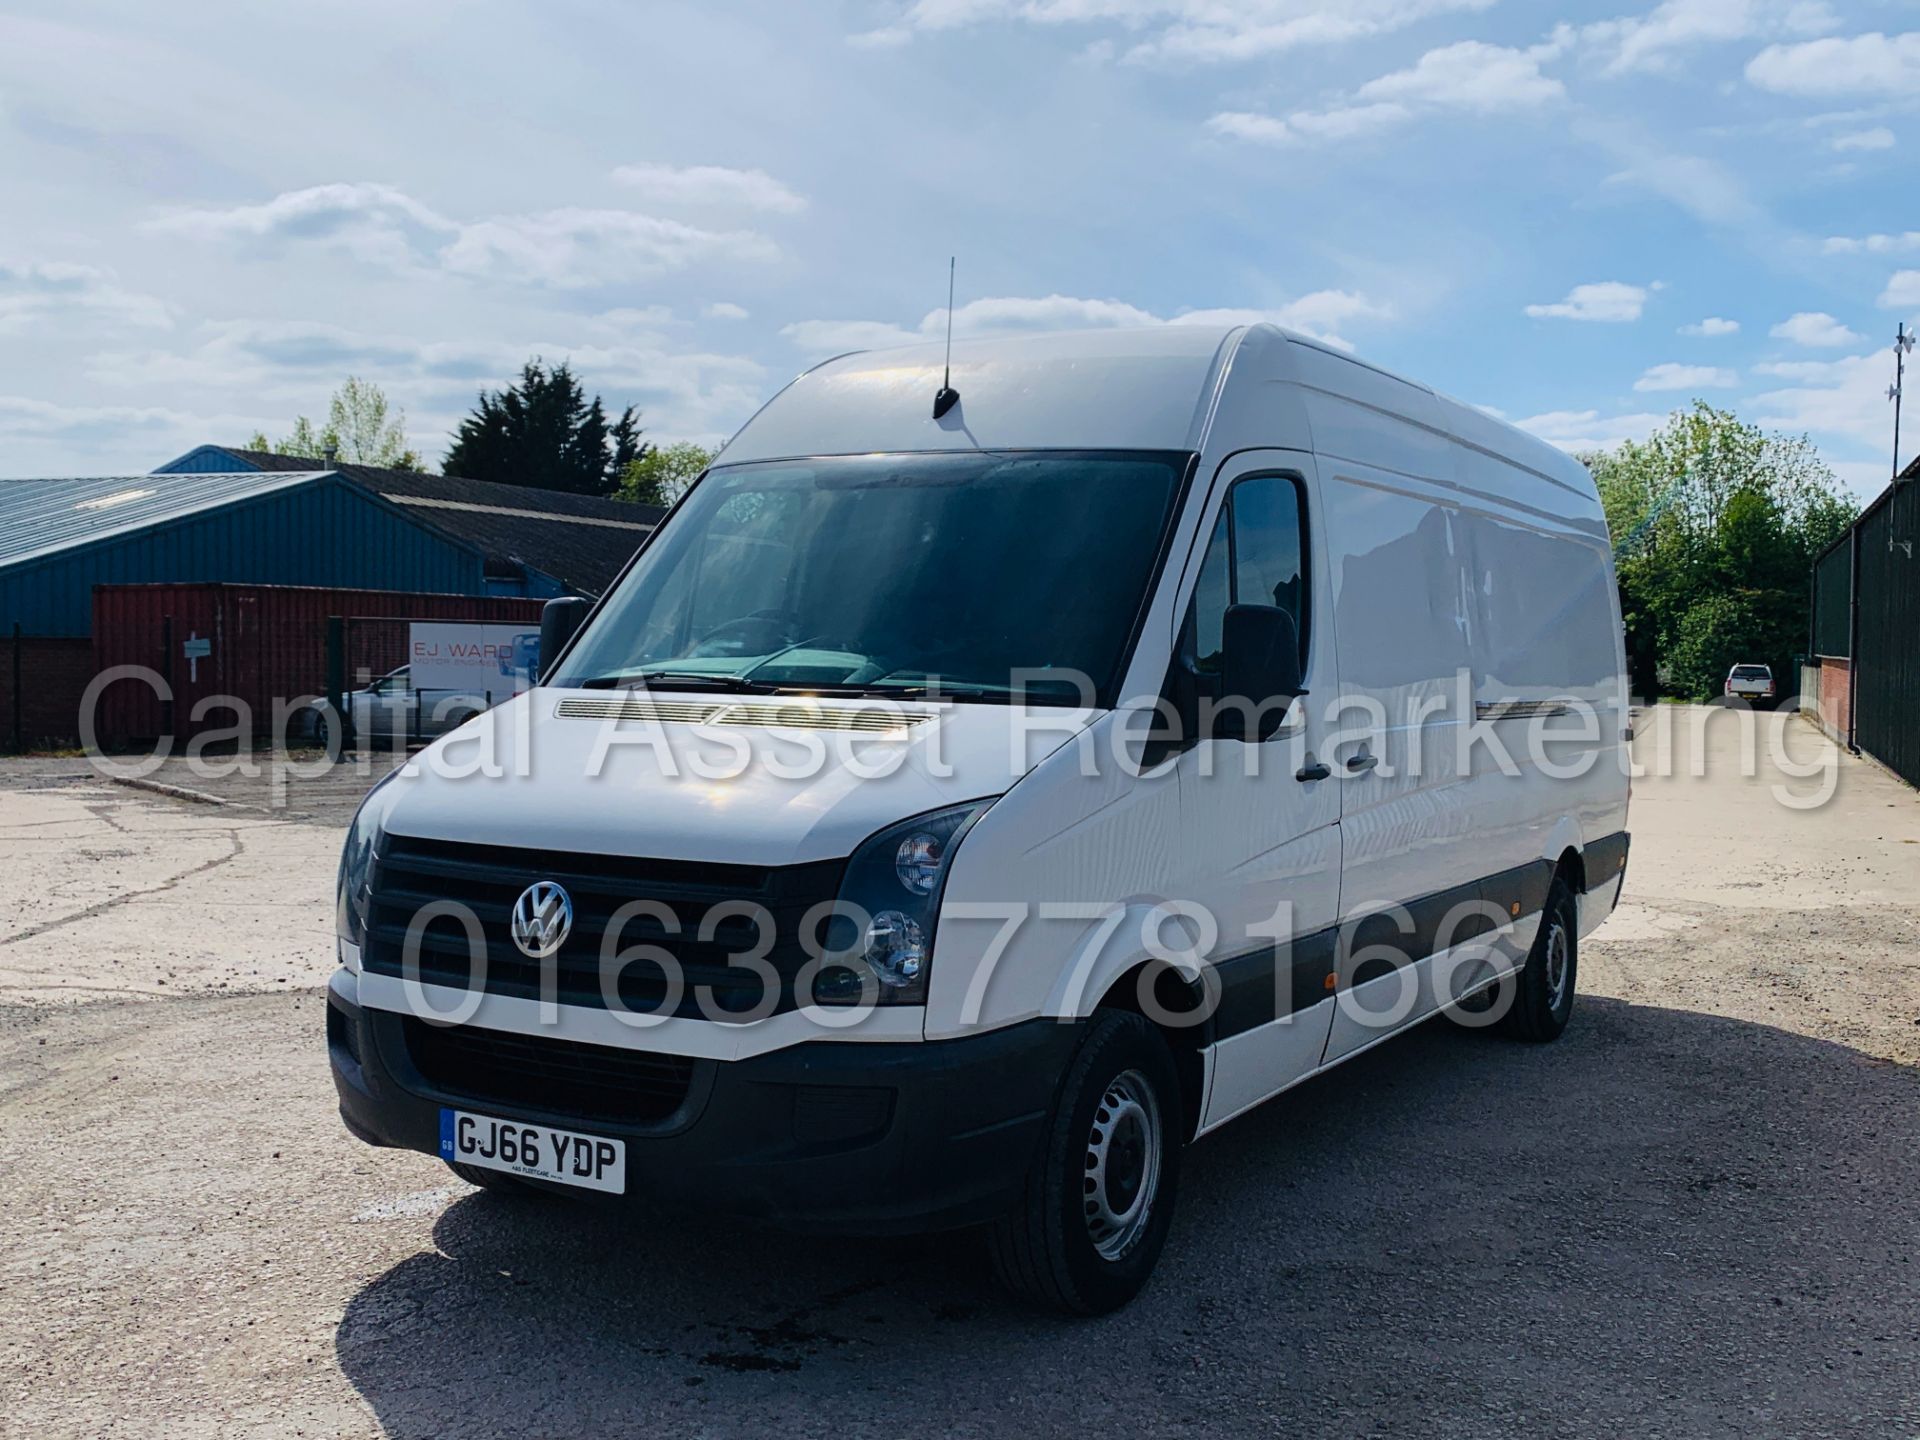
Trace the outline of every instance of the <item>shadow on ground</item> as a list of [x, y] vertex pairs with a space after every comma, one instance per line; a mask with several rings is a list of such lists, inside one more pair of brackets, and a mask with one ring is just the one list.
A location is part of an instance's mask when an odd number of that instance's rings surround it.
[[1279, 1099], [1190, 1152], [1178, 1221], [1155, 1283], [1123, 1314], [1078, 1324], [1026, 1312], [998, 1295], [966, 1237], [910, 1241], [802, 1240], [710, 1220], [650, 1219], [475, 1194], [449, 1207], [434, 1231], [437, 1247], [375, 1278], [351, 1302], [336, 1337], [340, 1365], [392, 1434], [828, 1433], [847, 1435], [1213, 1431], [1319, 1434], [1904, 1434], [1920, 1429], [1920, 1315], [1914, 1259], [1920, 1178], [1920, 1075], [1840, 1047], [1759, 1025], [1589, 998], [1561, 1044], [1537, 1049], [1431, 1024]]

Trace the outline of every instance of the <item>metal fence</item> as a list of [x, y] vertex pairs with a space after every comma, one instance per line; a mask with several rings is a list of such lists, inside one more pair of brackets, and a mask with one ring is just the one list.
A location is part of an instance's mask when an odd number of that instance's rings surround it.
[[1901, 481], [1867, 508], [1844, 539], [1819, 559], [1813, 576], [1815, 610], [1813, 633], [1817, 654], [1850, 655], [1853, 698], [1850, 723], [1853, 743], [1913, 784], [1920, 785], [1920, 553], [1920, 481]]
[[1852, 541], [1850, 533], [1826, 552], [1814, 565], [1813, 619], [1810, 655], [1847, 658], [1851, 653], [1851, 633]]

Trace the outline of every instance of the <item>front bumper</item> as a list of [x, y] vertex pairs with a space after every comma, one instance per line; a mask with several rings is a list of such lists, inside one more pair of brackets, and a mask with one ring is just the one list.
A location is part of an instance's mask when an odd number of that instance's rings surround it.
[[684, 1102], [655, 1124], [619, 1124], [437, 1089], [413, 1063], [404, 1016], [363, 1006], [329, 989], [328, 1045], [342, 1119], [351, 1132], [367, 1143], [439, 1154], [439, 1112], [444, 1105], [626, 1140], [630, 1196], [757, 1218], [786, 1228], [827, 1233], [908, 1233], [955, 1228], [985, 1221], [1011, 1207], [1038, 1149], [1061, 1077], [1081, 1036], [1080, 1025], [1038, 1020], [954, 1040], [908, 1043], [816, 1041], [741, 1060], [694, 1060]]

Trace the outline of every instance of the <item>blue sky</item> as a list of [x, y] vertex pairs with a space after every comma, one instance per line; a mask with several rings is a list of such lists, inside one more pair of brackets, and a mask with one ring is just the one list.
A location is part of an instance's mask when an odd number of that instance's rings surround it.
[[[199, 442], [281, 431], [352, 372], [386, 386], [431, 460], [479, 387], [507, 381], [530, 353], [565, 359], [613, 404], [638, 403], [653, 438], [719, 440], [794, 372], [827, 353], [918, 338], [943, 300], [947, 254], [959, 254], [960, 333], [1259, 316], [1324, 336], [1576, 449], [1641, 434], [1697, 395], [1814, 439], [1851, 489], [1871, 495], [1890, 469], [1892, 332], [1920, 317], [1920, 0], [1617, 0], [1554, 6], [1517, 0], [865, 0], [623, 5], [333, 1], [321, 7], [199, 2], [0, 7], [0, 475], [143, 471]], [[1905, 448], [1920, 449], [1920, 384]]]

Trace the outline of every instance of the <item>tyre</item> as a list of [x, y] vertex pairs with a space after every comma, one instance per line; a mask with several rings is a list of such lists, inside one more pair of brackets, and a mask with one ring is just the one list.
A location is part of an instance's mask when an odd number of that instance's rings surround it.
[[1543, 1043], [1557, 1039], [1565, 1029], [1572, 1012], [1577, 979], [1578, 922], [1576, 897], [1563, 877], [1556, 875], [1551, 886], [1538, 931], [1526, 963], [1519, 975], [1513, 1003], [1500, 1024], [1505, 1033], [1525, 1041]]
[[1096, 1015], [1061, 1085], [1042, 1145], [1016, 1207], [989, 1227], [989, 1247], [996, 1272], [1008, 1289], [1039, 1306], [1083, 1317], [1113, 1311], [1131, 1300], [1147, 1281], [1163, 1248], [1176, 1199], [1184, 1121], [1173, 1058], [1162, 1035], [1140, 1015], [1108, 1010]]

